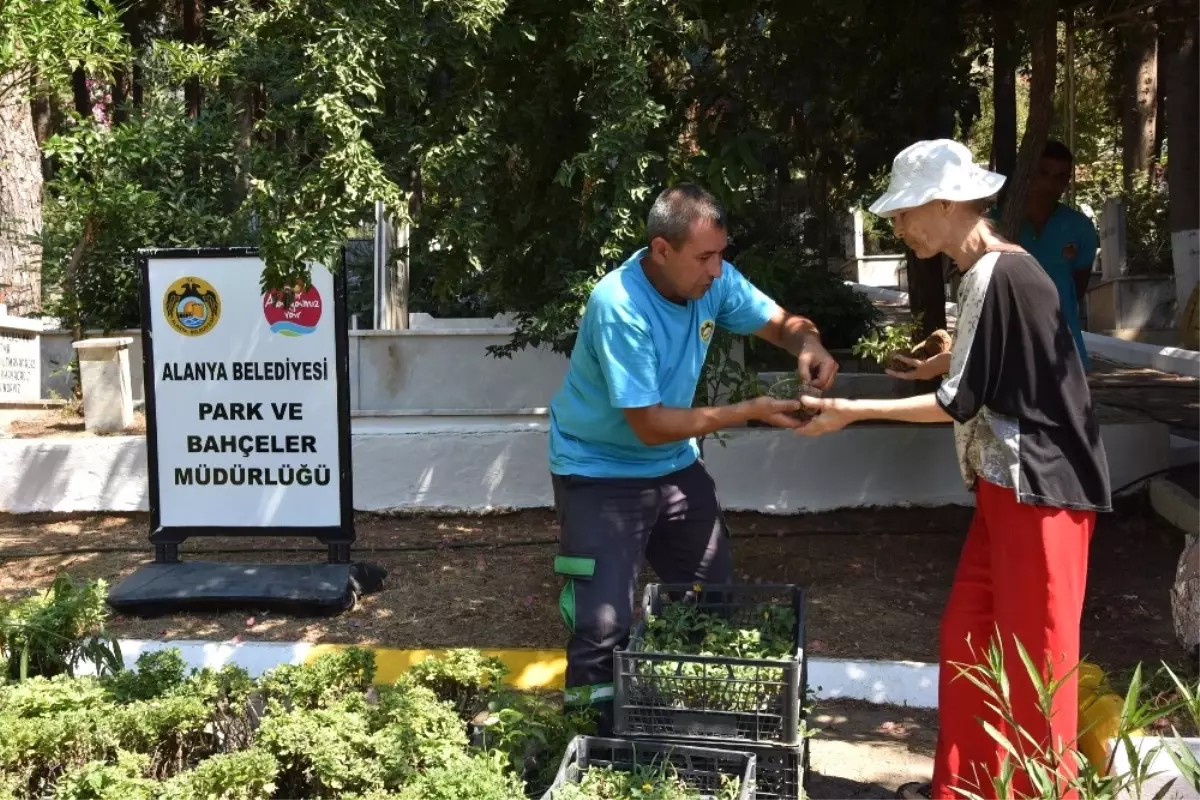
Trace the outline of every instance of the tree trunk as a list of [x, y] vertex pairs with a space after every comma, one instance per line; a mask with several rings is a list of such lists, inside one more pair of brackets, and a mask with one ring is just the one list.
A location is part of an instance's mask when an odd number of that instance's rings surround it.
[[1197, 42], [1200, 32], [1195, 7], [1182, 3], [1163, 9], [1173, 17], [1165, 26], [1167, 51], [1162, 55], [1169, 59], [1166, 107], [1166, 132], [1168, 149], [1167, 178], [1169, 197], [1169, 223], [1172, 234], [1172, 248], [1178, 309], [1182, 316], [1200, 279], [1200, 154], [1200, 107], [1196, 99], [1200, 90], [1200, 53]]
[[[182, 4], [183, 22], [183, 41], [187, 44], [198, 44], [202, 42], [203, 38], [205, 10], [205, 0], [183, 0]], [[202, 89], [198, 78], [189, 78], [184, 87], [185, 100], [188, 116], [194, 119], [198, 117], [202, 104]]]
[[122, 16], [122, 22], [126, 30], [133, 52], [131, 90], [132, 107], [139, 110], [143, 104], [144, 88], [144, 78], [140, 59], [145, 40], [142, 25], [142, 15], [138, 2], [133, 2]]
[[[1162, 25], [1155, 25], [1158, 31], [1156, 44], [1158, 55], [1156, 62], [1156, 82], [1158, 89], [1156, 101], [1156, 118], [1154, 152], [1153, 157], [1155, 164], [1161, 164], [1167, 124], [1166, 111], [1166, 93], [1169, 80], [1168, 75], [1168, 67], [1170, 59], [1166, 56], [1167, 50], [1167, 42]], [[1155, 177], [1160, 180], [1162, 176], [1160, 171]]]
[[0, 75], [0, 288], [4, 293], [11, 315], [27, 315], [39, 313], [41, 309], [41, 287], [42, 247], [36, 239], [42, 229], [42, 190], [43, 180], [39, 149], [35, 135], [32, 107], [25, 90], [26, 86], [14, 87], [11, 82], [23, 79], [10, 75]]
[[74, 106], [77, 113], [85, 120], [92, 119], [93, 107], [87, 75], [83, 68], [79, 67], [74, 70], [72, 77], [72, 85]]
[[42, 155], [42, 148], [46, 142], [53, 134], [58, 115], [47, 91], [41, 91], [40, 81], [35, 73], [30, 82], [31, 97], [30, 104], [31, 116], [36, 144], [39, 150], [39, 160], [42, 172], [43, 183], [49, 181], [53, 178], [53, 165], [50, 159]]
[[1011, 176], [1016, 166], [1017, 152], [1017, 121], [1016, 74], [1019, 51], [1016, 39], [1015, 10], [1010, 3], [996, 3], [993, 8], [994, 30], [993, 76], [994, 84], [993, 100], [994, 122], [992, 147], [993, 169], [1002, 175]]
[[36, 76], [31, 80], [30, 88], [32, 94], [31, 105], [31, 117], [34, 130], [35, 140], [40, 148], [48, 140], [53, 133], [54, 120], [53, 109], [49, 95], [45, 92], [38, 90], [39, 82]]
[[1053, 119], [1053, 105], [1057, 66], [1057, 4], [1043, 0], [1031, 0], [1025, 9], [1024, 20], [1031, 44], [1031, 82], [1029, 115], [1014, 172], [1007, 182], [1005, 205], [1002, 212], [1001, 229], [1007, 237], [1016, 241], [1024, 215], [1031, 180], [1048, 137]]
[[1126, 193], [1131, 193], [1137, 180], [1151, 177], [1150, 171], [1154, 156], [1156, 136], [1158, 88], [1157, 81], [1157, 29], [1152, 21], [1124, 28], [1121, 37], [1121, 56], [1123, 159], [1123, 179]]

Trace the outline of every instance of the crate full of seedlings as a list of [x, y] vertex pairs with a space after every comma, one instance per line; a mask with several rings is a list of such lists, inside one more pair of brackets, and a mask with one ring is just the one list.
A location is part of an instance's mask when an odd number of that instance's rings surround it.
[[[755, 789], [752, 800], [805, 800], [807, 796], [807, 778], [810, 773], [809, 758], [809, 743], [807, 738], [795, 745], [755, 744], [746, 742], [725, 744], [721, 747], [755, 756]], [[695, 745], [697, 740], [681, 738], [662, 738], [651, 741], [662, 744]]]
[[590, 800], [597, 797], [618, 800], [648, 797], [676, 800], [752, 800], [755, 796], [755, 758], [751, 753], [696, 746], [684, 743], [647, 742], [577, 735], [569, 744], [553, 783], [541, 800]]
[[642, 614], [626, 648], [615, 651], [614, 731], [621, 736], [693, 738], [718, 742], [742, 742], [798, 745], [803, 737], [806, 680], [804, 591], [796, 585], [697, 585], [651, 584], [645, 590]]

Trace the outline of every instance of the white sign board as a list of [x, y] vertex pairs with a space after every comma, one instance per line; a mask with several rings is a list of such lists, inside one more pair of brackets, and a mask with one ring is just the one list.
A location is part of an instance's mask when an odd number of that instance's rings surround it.
[[40, 335], [42, 324], [40, 320], [15, 317], [0, 316], [0, 402], [28, 402], [41, 400], [41, 358]]
[[349, 516], [348, 394], [343, 398], [345, 335], [342, 310], [344, 296], [329, 269], [312, 264], [312, 288], [264, 294], [259, 286], [264, 264], [252, 251], [207, 252], [155, 251], [143, 256], [147, 387], [153, 531], [179, 529], [185, 536], [233, 532], [209, 528], [267, 529], [244, 533], [302, 535], [345, 525]]

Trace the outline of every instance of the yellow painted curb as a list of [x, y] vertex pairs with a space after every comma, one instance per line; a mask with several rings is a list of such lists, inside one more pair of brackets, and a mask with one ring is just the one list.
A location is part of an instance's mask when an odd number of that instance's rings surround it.
[[[565, 684], [565, 676], [567, 663], [565, 651], [556, 649], [508, 648], [504, 649], [481, 649], [482, 655], [498, 658], [510, 672], [505, 679], [507, 684], [524, 691], [539, 690], [562, 690]], [[321, 655], [344, 650], [353, 646], [375, 652], [377, 670], [374, 683], [383, 685], [392, 683], [414, 665], [434, 656], [445, 656], [447, 649], [409, 649], [375, 648], [358, 645], [320, 644], [312, 647], [305, 659], [305, 663], [310, 663]]]

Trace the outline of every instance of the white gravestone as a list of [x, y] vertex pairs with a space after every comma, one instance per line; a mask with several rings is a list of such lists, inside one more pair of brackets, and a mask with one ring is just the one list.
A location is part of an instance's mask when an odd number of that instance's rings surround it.
[[40, 335], [42, 331], [42, 320], [0, 314], [0, 403], [35, 403], [41, 400], [41, 364]]
[[129, 346], [134, 340], [130, 337], [112, 337], [73, 342], [79, 362], [86, 430], [101, 433], [119, 432], [129, 428], [134, 423], [134, 415], [129, 358]]

